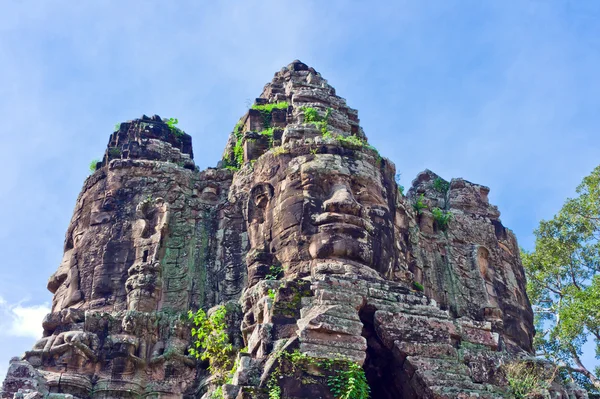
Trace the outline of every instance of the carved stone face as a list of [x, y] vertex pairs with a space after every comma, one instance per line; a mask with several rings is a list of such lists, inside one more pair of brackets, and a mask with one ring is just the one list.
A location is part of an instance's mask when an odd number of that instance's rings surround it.
[[386, 269], [392, 261], [393, 235], [391, 203], [386, 187], [390, 185], [374, 163], [333, 154], [318, 154], [295, 157], [286, 165], [261, 165], [256, 170], [255, 181], [265, 179], [253, 187], [250, 194], [248, 209], [249, 225], [248, 229], [251, 248], [249, 263], [275, 262], [267, 258], [269, 254], [288, 267], [298, 262], [314, 259], [334, 259], [368, 266], [379, 271]]

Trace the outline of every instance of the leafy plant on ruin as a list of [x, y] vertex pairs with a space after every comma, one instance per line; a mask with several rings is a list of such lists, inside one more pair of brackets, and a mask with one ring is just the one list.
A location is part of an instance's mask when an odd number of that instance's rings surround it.
[[289, 104], [285, 101], [281, 102], [264, 104], [259, 104], [261, 105], [256, 104], [252, 105], [251, 109], [256, 110], [260, 112], [263, 120], [263, 126], [266, 130], [271, 127], [272, 115], [272, 111], [276, 109], [287, 109]]
[[422, 214], [423, 210], [426, 209], [427, 209], [427, 205], [425, 203], [425, 198], [423, 194], [421, 194], [416, 200], [414, 204], [413, 203], [413, 207], [417, 213], [418, 215]]
[[[328, 370], [333, 370], [333, 374], [327, 378], [327, 384], [330, 390], [336, 399], [368, 399], [370, 394], [370, 388], [368, 384], [364, 370], [359, 364], [349, 360], [340, 358], [336, 359], [324, 359], [314, 358], [296, 349], [292, 352], [276, 353], [276, 362], [280, 362], [280, 359], [285, 359], [291, 363], [293, 371], [302, 370], [306, 370], [307, 365], [313, 365]], [[278, 380], [281, 376], [280, 363], [272, 372], [267, 385], [269, 389], [269, 399], [277, 399], [281, 398], [281, 388], [279, 387]]]
[[279, 265], [271, 265], [269, 269], [269, 273], [265, 277], [266, 280], [278, 280], [283, 272], [283, 268]]
[[509, 391], [515, 399], [521, 399], [536, 398], [542, 395], [542, 391], [550, 387], [552, 382], [556, 376], [559, 368], [555, 367], [552, 373], [545, 371], [542, 366], [537, 366], [532, 362], [515, 361], [502, 366], [503, 371], [508, 383]]
[[235, 126], [233, 133], [236, 140], [233, 149], [233, 159], [232, 164], [228, 158], [223, 159], [223, 167], [229, 170], [236, 171], [240, 169], [244, 162], [243, 145], [243, 126], [240, 120]]
[[447, 193], [450, 187], [450, 183], [438, 177], [436, 179], [435, 177], [433, 184], [433, 188], [440, 193], [445, 194]]
[[316, 108], [310, 107], [304, 107], [300, 108], [304, 115], [304, 123], [312, 123], [316, 125], [322, 133], [324, 138], [331, 138], [331, 133], [327, 130], [328, 124], [329, 119], [332, 112], [332, 108], [327, 108], [325, 112], [324, 116], [321, 116]]
[[121, 156], [121, 149], [116, 147], [111, 147], [110, 149], [109, 147], [108, 153], [111, 159], [112, 158], [116, 158]]
[[396, 182], [399, 193], [403, 196], [404, 194], [404, 186], [400, 184], [401, 174], [402, 173], [397, 173], [395, 176], [395, 182]]
[[97, 166], [99, 162], [100, 164], [100, 160], [96, 159], [94, 159], [90, 162], [89, 169], [91, 173], [93, 173], [97, 170]]
[[204, 310], [200, 309], [195, 313], [188, 311], [188, 317], [194, 326], [191, 331], [193, 339], [192, 348], [189, 349], [189, 354], [193, 356], [197, 359], [205, 360], [209, 360], [209, 371], [221, 380], [224, 380], [233, 363], [232, 358], [234, 351], [226, 331], [225, 317], [227, 312], [225, 306], [219, 306], [209, 317]]
[[276, 296], [276, 291], [273, 289], [269, 289], [267, 294], [270, 299], [274, 301]]
[[271, 153], [275, 156], [283, 155], [283, 154], [287, 153], [287, 150], [282, 146], [279, 146], [271, 148]]
[[438, 228], [442, 231], [446, 231], [449, 223], [452, 218], [452, 213], [449, 212], [436, 207], [435, 206], [432, 210], [432, 214], [435, 222]]
[[115, 124], [114, 132], [115, 131], [119, 131], [120, 129], [121, 123], [119, 123]]
[[424, 290], [424, 286], [420, 283], [416, 281], [413, 282], [413, 287], [418, 291], [423, 292]]
[[334, 375], [329, 377], [327, 383], [331, 391], [337, 399], [365, 399], [369, 398], [370, 392], [370, 388], [368, 384], [364, 370], [359, 364], [349, 361], [345, 361], [345, 368], [337, 368]]
[[176, 118], [170, 118], [165, 121], [170, 130], [175, 136], [180, 137], [184, 135], [184, 132], [176, 126], [178, 123], [178, 119]]

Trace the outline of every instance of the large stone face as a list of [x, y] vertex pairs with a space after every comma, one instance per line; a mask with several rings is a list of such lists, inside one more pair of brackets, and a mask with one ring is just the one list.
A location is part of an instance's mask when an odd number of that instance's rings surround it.
[[[287, 102], [272, 110], [251, 108], [242, 118], [229, 138], [220, 167], [198, 172], [194, 164], [190, 137], [156, 116], [125, 122], [110, 138], [104, 158], [83, 186], [66, 236], [63, 260], [47, 284], [54, 296], [52, 311], [43, 322], [44, 336], [21, 358], [14, 358], [3, 386], [2, 398], [173, 398], [212, 397], [221, 381], [210, 375], [206, 365], [189, 356], [190, 326], [182, 314], [227, 303], [228, 334], [237, 353], [237, 370], [221, 389], [224, 398], [267, 398], [277, 385], [282, 398], [333, 398], [329, 380], [353, 361], [362, 366], [374, 398], [498, 398], [506, 396], [507, 386], [501, 364], [531, 358], [533, 333], [532, 312], [525, 290], [525, 280], [515, 236], [500, 223], [498, 210], [487, 201], [488, 188], [459, 179], [446, 182], [429, 170], [419, 174], [405, 197], [396, 186], [394, 165], [368, 145], [356, 113], [314, 69], [296, 60], [276, 74], [256, 102], [257, 106]], [[557, 397], [586, 397], [583, 392], [554, 383], [549, 389]]]

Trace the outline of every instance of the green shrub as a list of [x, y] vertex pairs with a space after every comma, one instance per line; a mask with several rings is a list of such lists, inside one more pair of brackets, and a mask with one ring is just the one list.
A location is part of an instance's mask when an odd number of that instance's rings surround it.
[[555, 368], [553, 373], [549, 373], [544, 370], [542, 366], [537, 366], [532, 363], [515, 361], [502, 366], [509, 386], [509, 391], [515, 399], [525, 399], [541, 397], [541, 391], [548, 388], [556, 376], [557, 372], [557, 368]]
[[188, 353], [198, 359], [209, 360], [209, 371], [217, 376], [221, 380], [223, 381], [228, 371], [233, 365], [232, 358], [234, 351], [226, 331], [226, 326], [225, 322], [226, 310], [225, 306], [219, 306], [209, 318], [202, 308], [195, 313], [188, 311], [188, 317], [192, 322], [194, 326], [191, 331], [193, 339], [193, 345]]
[[452, 218], [452, 213], [442, 210], [436, 207], [432, 209], [432, 213], [436, 224], [441, 231], [446, 231], [448, 226], [448, 224]]
[[423, 194], [421, 194], [413, 205], [413, 207], [419, 215], [422, 213], [423, 209], [425, 209], [428, 207], [427, 206], [424, 202], [425, 198]]
[[433, 188], [437, 191], [443, 194], [446, 194], [449, 189], [450, 185], [451, 184], [438, 177], [434, 180], [433, 184]]
[[269, 289], [268, 292], [269, 299], [270, 297], [274, 302], [276, 295], [276, 291], [274, 289]]
[[395, 176], [395, 181], [397, 185], [399, 193], [403, 196], [404, 194], [404, 186], [400, 184], [401, 177], [401, 173], [397, 173]]
[[270, 268], [269, 273], [265, 277], [266, 280], [275, 280], [279, 279], [279, 278], [283, 272], [283, 268], [279, 265], [271, 265]]
[[413, 287], [418, 291], [422, 292], [424, 291], [424, 287], [421, 283], [414, 281], [413, 283]]
[[[327, 129], [329, 119], [332, 112], [332, 108], [327, 108], [324, 116], [322, 118], [316, 109], [312, 107], [303, 107], [299, 109], [304, 113], [304, 123], [312, 123], [317, 126], [325, 138], [331, 137], [331, 133]], [[328, 137], [325, 136], [329, 133]]]
[[120, 157], [121, 155], [121, 149], [116, 147], [110, 147], [108, 151], [110, 157], [113, 158]]
[[97, 164], [101, 162], [100, 160], [96, 159], [95, 159], [91, 161], [89, 167], [90, 172], [94, 173], [97, 169]]
[[115, 127], [114, 129], [115, 131], [119, 131], [120, 129], [121, 123], [117, 123], [116, 125], [115, 123]]
[[170, 130], [175, 136], [179, 137], [184, 135], [184, 132], [176, 126], [178, 123], [178, 119], [176, 118], [169, 118], [165, 123], [167, 124]]

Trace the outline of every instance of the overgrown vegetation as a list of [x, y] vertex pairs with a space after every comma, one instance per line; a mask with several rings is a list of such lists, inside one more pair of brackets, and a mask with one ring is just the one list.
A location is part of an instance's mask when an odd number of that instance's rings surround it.
[[93, 159], [90, 163], [89, 168], [90, 172], [93, 173], [97, 170], [97, 166], [101, 161], [97, 159]]
[[[327, 384], [336, 399], [368, 399], [370, 394], [370, 388], [368, 384], [364, 370], [359, 364], [345, 359], [320, 359], [311, 357], [297, 350], [291, 353], [277, 353], [278, 363], [282, 357], [291, 363], [293, 371], [305, 369], [307, 365], [311, 365], [322, 368], [325, 370], [333, 370], [333, 374], [327, 378]], [[282, 393], [278, 381], [282, 374], [279, 366], [277, 366], [271, 375], [267, 384], [269, 391], [269, 399], [280, 399]]]
[[422, 292], [424, 291], [424, 287], [421, 283], [414, 281], [413, 283], [413, 287], [418, 291]]
[[120, 129], [121, 123], [117, 123], [116, 125], [115, 123], [115, 127], [114, 129], [115, 131], [119, 131]]
[[331, 391], [337, 399], [365, 399], [369, 398], [370, 392], [370, 388], [368, 384], [364, 370], [359, 364], [352, 362], [347, 362], [346, 369], [336, 369], [335, 374], [328, 378], [328, 385]]
[[260, 111], [263, 111], [271, 113], [274, 109], [287, 109], [289, 105], [288, 102], [282, 101], [284, 102], [271, 103], [259, 105], [257, 104], [252, 105], [251, 108], [252, 109]]
[[404, 194], [404, 186], [400, 184], [401, 177], [401, 173], [397, 173], [395, 176], [395, 181], [397, 185], [399, 193], [403, 196]]
[[447, 193], [450, 187], [450, 183], [438, 177], [436, 179], [435, 177], [433, 184], [433, 188], [440, 193], [445, 194]]
[[427, 209], [427, 206], [424, 201], [425, 199], [424, 195], [422, 193], [416, 200], [414, 204], [413, 203], [413, 207], [417, 213], [418, 214], [420, 215], [423, 211], [425, 209]]
[[164, 122], [168, 125], [168, 126], [170, 130], [175, 136], [180, 137], [184, 135], [184, 132], [176, 126], [178, 123], [178, 119], [176, 118], [169, 118], [169, 119]]
[[551, 220], [541, 221], [538, 229], [534, 233], [536, 237], [535, 249], [532, 253], [522, 250], [521, 255], [527, 278], [527, 290], [536, 318], [536, 334], [534, 342], [537, 354], [563, 366], [571, 377], [596, 397], [600, 397], [600, 366], [591, 371], [584, 365], [580, 357], [583, 352], [583, 346], [590, 338], [594, 340], [597, 354], [600, 354], [600, 166], [597, 166], [582, 182], [577, 188], [577, 196], [567, 200], [561, 209]]
[[304, 123], [314, 123], [324, 136], [328, 134], [331, 135], [327, 128], [330, 116], [332, 112], [332, 108], [327, 108], [323, 117], [318, 113], [318, 110], [312, 107], [303, 107], [299, 109], [304, 113]]
[[502, 367], [508, 383], [510, 393], [516, 399], [528, 399], [542, 397], [542, 391], [549, 387], [556, 376], [558, 369], [556, 367], [552, 373], [546, 373], [542, 366], [537, 366], [532, 362], [515, 361], [505, 365]]
[[271, 127], [272, 115], [272, 111], [276, 109], [288, 109], [288, 103], [284, 101], [284, 102], [271, 103], [259, 105], [255, 104], [250, 108], [260, 112], [263, 120], [263, 129], [267, 129]]
[[449, 223], [452, 219], [452, 213], [448, 211], [443, 210], [435, 206], [432, 210], [432, 214], [435, 222], [439, 230], [444, 231], [446, 231]]
[[206, 314], [204, 310], [200, 309], [195, 313], [188, 311], [188, 317], [194, 326], [191, 331], [193, 339], [193, 344], [188, 353], [198, 359], [205, 360], [209, 360], [209, 371], [223, 382], [233, 365], [232, 357], [234, 353], [233, 346], [229, 342], [229, 338], [226, 331], [226, 326], [225, 322], [226, 310], [225, 306], [219, 306], [210, 317]]
[[283, 272], [283, 268], [279, 265], [271, 265], [269, 271], [269, 275], [268, 273], [265, 277], [266, 280], [276, 280], [280, 278]]
[[121, 156], [121, 149], [116, 147], [110, 147], [108, 151], [110, 157], [112, 158], [116, 158]]

